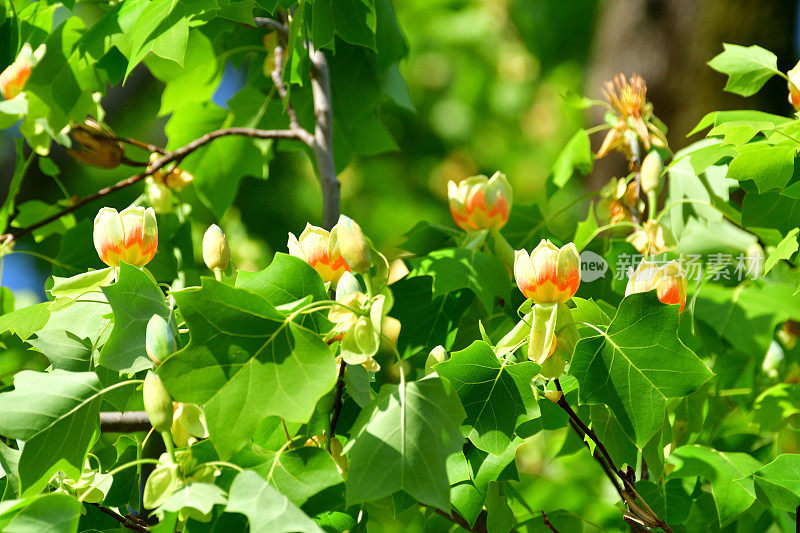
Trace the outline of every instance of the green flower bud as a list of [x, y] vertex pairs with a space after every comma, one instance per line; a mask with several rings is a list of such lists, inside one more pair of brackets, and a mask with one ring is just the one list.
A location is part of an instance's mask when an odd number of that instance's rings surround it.
[[640, 172], [641, 176], [641, 185], [642, 191], [646, 194], [653, 192], [657, 192], [661, 184], [661, 178], [663, 170], [663, 164], [660, 156], [657, 151], [653, 150], [647, 154], [642, 163]]
[[438, 345], [432, 349], [428, 356], [426, 360], [425, 367], [425, 376], [429, 375], [435, 372], [433, 367], [439, 363], [446, 361], [448, 357], [446, 352], [443, 346]]
[[355, 221], [344, 215], [340, 215], [338, 222], [331, 231], [331, 233], [328, 244], [328, 255], [333, 258], [338, 252], [353, 272], [358, 273], [365, 273], [370, 269], [371, 261], [370, 246], [361, 228]]
[[173, 334], [166, 320], [159, 315], [153, 315], [149, 321], [146, 328], [146, 351], [148, 356], [156, 365], [160, 365], [166, 358], [174, 352], [175, 346]]
[[145, 410], [152, 425], [156, 431], [161, 432], [169, 431], [172, 425], [173, 419], [173, 407], [171, 398], [159, 376], [149, 370], [144, 382], [143, 397]]
[[222, 231], [216, 224], [212, 224], [207, 230], [204, 235], [202, 247], [203, 258], [206, 265], [211, 271], [223, 271], [227, 268], [230, 257], [230, 252], [228, 243]]

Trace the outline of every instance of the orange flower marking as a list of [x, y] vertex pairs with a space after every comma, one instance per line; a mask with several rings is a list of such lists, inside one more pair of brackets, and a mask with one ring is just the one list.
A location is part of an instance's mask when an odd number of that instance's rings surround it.
[[338, 252], [331, 257], [328, 251], [329, 232], [321, 228], [308, 224], [298, 239], [294, 234], [289, 233], [288, 247], [290, 255], [302, 259], [318, 273], [324, 282], [337, 283], [345, 271], [350, 271], [350, 267]]

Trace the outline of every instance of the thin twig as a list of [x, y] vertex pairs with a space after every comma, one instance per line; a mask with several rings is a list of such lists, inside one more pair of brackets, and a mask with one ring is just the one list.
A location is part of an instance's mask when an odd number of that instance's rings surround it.
[[147, 533], [148, 529], [140, 525], [130, 521], [124, 517], [112, 510], [108, 508], [101, 506], [97, 504], [92, 504], [99, 510], [104, 513], [121, 523], [124, 528], [130, 529], [135, 531]]
[[128, 137], [116, 137], [115, 140], [117, 141], [136, 146], [152, 153], [166, 154], [165, 150], [159, 146], [147, 143]]
[[555, 533], [559, 533], [558, 531], [549, 520], [549, 519], [544, 511], [542, 509], [541, 513], [543, 521], [545, 526], [553, 532]]
[[148, 162], [135, 161], [128, 158], [126, 156], [122, 156], [120, 160], [120, 163], [128, 166], [139, 167], [145, 167], [150, 163]]
[[458, 512], [453, 511], [451, 515], [437, 508], [433, 508], [434, 512], [458, 525], [464, 529], [473, 533], [487, 533], [487, 518], [488, 516], [486, 510], [481, 511], [476, 520], [474, 526], [471, 526]]

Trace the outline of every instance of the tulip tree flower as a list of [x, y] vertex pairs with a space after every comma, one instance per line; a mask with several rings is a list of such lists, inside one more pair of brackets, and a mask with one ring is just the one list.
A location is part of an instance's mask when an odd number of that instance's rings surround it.
[[119, 213], [114, 208], [104, 207], [98, 213], [94, 221], [93, 239], [95, 247], [101, 260], [109, 266], [118, 267], [122, 261], [138, 267], [142, 267], [151, 261], [156, 252], [158, 244], [158, 236], [156, 216], [153, 208], [129, 207]]
[[45, 52], [45, 45], [41, 45], [36, 51], [33, 51], [29, 43], [25, 43], [22, 47], [15, 61], [0, 73], [0, 92], [4, 98], [8, 100], [14, 98], [22, 92], [31, 74], [32, 70], [41, 59]]
[[452, 181], [448, 181], [448, 197], [452, 216], [457, 225], [467, 232], [488, 229], [499, 230], [508, 222], [512, 201], [512, 188], [504, 174], [498, 171], [490, 179], [483, 175], [474, 176], [463, 180], [457, 184]]
[[368, 272], [371, 266], [371, 259], [370, 246], [360, 226], [352, 219], [344, 215], [340, 215], [338, 222], [331, 231], [328, 243], [328, 252], [329, 256], [341, 255], [341, 256], [353, 272], [363, 274]]
[[517, 284], [523, 295], [537, 304], [565, 303], [575, 294], [580, 283], [580, 257], [574, 244], [570, 243], [559, 249], [548, 240], [542, 240], [538, 246], [529, 254], [524, 250], [515, 251], [514, 273]]
[[293, 234], [289, 232], [288, 246], [289, 254], [301, 259], [311, 266], [321, 277], [324, 282], [336, 285], [344, 273], [351, 270], [338, 251], [334, 250], [334, 254], [329, 254], [329, 245], [330, 233], [322, 228], [308, 224], [298, 238]]
[[548, 240], [544, 240], [529, 254], [524, 250], [515, 251], [514, 273], [517, 284], [524, 296], [532, 301], [532, 309], [497, 345], [496, 350], [499, 356], [515, 349], [528, 338], [528, 358], [542, 366], [540, 373], [545, 378], [556, 378], [563, 372], [566, 361], [570, 359], [579, 337], [569, 309], [565, 304], [576, 292], [580, 283], [580, 257], [574, 244], [570, 243], [559, 249]]
[[638, 265], [636, 270], [629, 269], [629, 279], [626, 289], [625, 295], [656, 290], [658, 298], [662, 303], [680, 305], [680, 312], [684, 310], [687, 294], [687, 282], [685, 273], [678, 262], [673, 260], [666, 264], [660, 266], [655, 263], [644, 260]]

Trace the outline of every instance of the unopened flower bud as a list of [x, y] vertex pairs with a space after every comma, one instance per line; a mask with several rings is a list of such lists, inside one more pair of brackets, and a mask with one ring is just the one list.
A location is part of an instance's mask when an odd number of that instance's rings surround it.
[[145, 196], [149, 205], [159, 214], [166, 214], [172, 212], [172, 203], [173, 195], [171, 189], [161, 183], [156, 182], [152, 177], [148, 177], [145, 181]]
[[158, 232], [155, 212], [153, 208], [129, 207], [119, 213], [114, 208], [104, 207], [98, 213], [94, 221], [94, 227], [93, 238], [95, 247], [101, 260], [109, 266], [118, 267], [122, 261], [137, 267], [142, 267], [151, 261], [158, 247]]
[[447, 354], [443, 346], [438, 345], [432, 349], [426, 360], [425, 367], [425, 375], [433, 374], [435, 371], [433, 367], [438, 364], [447, 360]]
[[452, 216], [457, 225], [465, 231], [475, 231], [485, 229], [500, 229], [508, 222], [512, 201], [512, 188], [505, 175], [498, 171], [490, 179], [483, 175], [474, 176], [463, 180], [457, 184], [452, 181], [448, 182], [448, 197]]
[[328, 256], [334, 256], [338, 252], [353, 272], [360, 273], [365, 273], [370, 269], [371, 261], [370, 246], [360, 226], [352, 219], [344, 215], [340, 215], [338, 222], [331, 231], [328, 243]]
[[144, 381], [143, 393], [144, 407], [151, 424], [156, 431], [161, 432], [169, 431], [172, 425], [173, 419], [173, 404], [170, 396], [159, 376], [149, 370]]
[[212, 224], [207, 230], [204, 235], [202, 247], [203, 258], [206, 265], [211, 271], [223, 271], [227, 268], [230, 257], [230, 252], [228, 243], [222, 231], [216, 224]]
[[343, 301], [346, 296], [357, 293], [363, 293], [363, 290], [359, 282], [351, 272], [345, 271], [342, 275], [336, 287], [336, 301], [340, 302]]
[[173, 333], [166, 320], [159, 315], [154, 314], [148, 322], [146, 329], [146, 352], [149, 358], [157, 365], [159, 365], [174, 352], [175, 346]]
[[661, 178], [663, 170], [663, 164], [660, 156], [657, 151], [653, 150], [647, 154], [642, 163], [640, 172], [641, 176], [641, 183], [642, 191], [646, 194], [653, 192], [657, 192], [661, 184]]
[[563, 303], [569, 300], [576, 292], [580, 283], [580, 257], [574, 244], [570, 243], [559, 249], [548, 240], [542, 240], [538, 246], [529, 254], [524, 250], [515, 251], [514, 273], [518, 287], [525, 297], [538, 304]]

